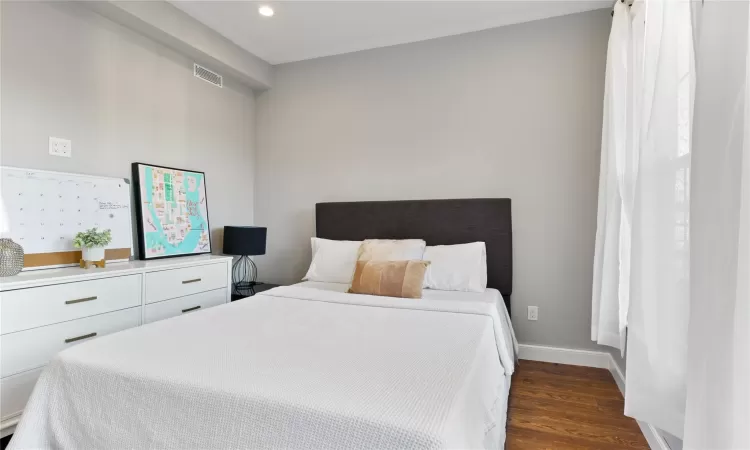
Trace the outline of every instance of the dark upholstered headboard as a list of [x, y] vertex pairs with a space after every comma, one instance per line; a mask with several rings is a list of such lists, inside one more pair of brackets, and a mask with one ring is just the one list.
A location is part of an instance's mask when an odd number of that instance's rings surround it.
[[506, 198], [491, 199], [462, 199], [350, 202], [316, 203], [316, 237], [335, 240], [402, 239], [422, 238], [429, 245], [448, 245], [481, 241], [485, 242], [487, 253], [488, 287], [497, 289], [502, 293], [509, 311], [512, 288], [512, 237], [511, 200]]

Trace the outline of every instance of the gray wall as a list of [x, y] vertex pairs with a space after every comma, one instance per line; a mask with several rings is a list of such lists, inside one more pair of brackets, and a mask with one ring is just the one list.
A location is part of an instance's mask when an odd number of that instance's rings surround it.
[[[0, 53], [1, 165], [130, 178], [130, 163], [137, 161], [205, 171], [209, 203], [209, 220], [214, 233], [214, 253], [221, 250], [220, 229], [226, 224], [253, 224], [253, 188], [255, 99], [251, 91], [226, 79], [227, 85], [222, 90], [192, 76], [192, 61], [85, 8], [70, 3], [2, 2]], [[72, 140], [72, 159], [48, 155], [48, 139], [51, 135]]]
[[[611, 18], [607, 10], [595, 11], [446, 38], [276, 66], [273, 89], [258, 96], [256, 196], [256, 223], [269, 226], [267, 256], [256, 258], [263, 280], [290, 282], [301, 279], [310, 261], [309, 237], [314, 235], [314, 204], [323, 201], [489, 197], [510, 197], [513, 202], [514, 234], [514, 326], [521, 342], [580, 348], [596, 347], [590, 340], [591, 290], [606, 49]], [[525, 319], [527, 304], [540, 306], [538, 322], [530, 322]]]

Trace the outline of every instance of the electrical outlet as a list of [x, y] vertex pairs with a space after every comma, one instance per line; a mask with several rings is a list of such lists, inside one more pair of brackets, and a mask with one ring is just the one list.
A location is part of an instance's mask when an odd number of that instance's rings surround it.
[[72, 157], [72, 144], [70, 140], [63, 139], [59, 138], [51, 137], [49, 139], [49, 154], [51, 155], [65, 157]]
[[538, 307], [536, 306], [528, 306], [527, 319], [531, 321], [535, 321], [538, 320]]

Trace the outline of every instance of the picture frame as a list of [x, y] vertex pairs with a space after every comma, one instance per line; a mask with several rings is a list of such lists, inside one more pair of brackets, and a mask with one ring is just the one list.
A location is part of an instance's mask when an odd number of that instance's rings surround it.
[[205, 173], [201, 171], [175, 168], [139, 162], [135, 162], [131, 165], [135, 203], [138, 256], [139, 260], [148, 260], [207, 254], [211, 254], [212, 246], [209, 219]]

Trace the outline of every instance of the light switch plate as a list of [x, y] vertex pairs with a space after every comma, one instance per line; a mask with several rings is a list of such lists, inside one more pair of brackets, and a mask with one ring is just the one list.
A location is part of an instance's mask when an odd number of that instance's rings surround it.
[[49, 154], [51, 155], [65, 157], [72, 157], [72, 144], [70, 140], [63, 139], [54, 137], [49, 137]]
[[538, 307], [536, 306], [528, 306], [527, 320], [534, 321], [538, 320]]

